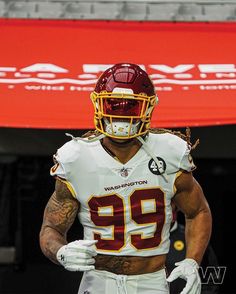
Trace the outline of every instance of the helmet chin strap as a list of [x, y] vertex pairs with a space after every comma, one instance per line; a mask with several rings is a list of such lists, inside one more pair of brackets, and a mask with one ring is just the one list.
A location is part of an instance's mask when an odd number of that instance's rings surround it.
[[121, 140], [123, 136], [127, 138], [127, 136], [136, 134], [138, 131], [138, 127], [140, 123], [140, 121], [134, 124], [130, 124], [130, 122], [122, 121], [115, 121], [111, 123], [106, 119], [104, 119], [105, 129], [106, 133], [107, 133], [110, 135], [115, 135], [116, 137], [120, 137]]

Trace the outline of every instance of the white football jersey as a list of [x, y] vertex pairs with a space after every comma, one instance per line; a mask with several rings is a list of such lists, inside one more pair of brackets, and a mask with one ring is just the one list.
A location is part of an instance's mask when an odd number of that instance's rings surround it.
[[[147, 146], [154, 153], [160, 164], [158, 169], [155, 162], [142, 147], [127, 163], [123, 164], [108, 154], [99, 141], [89, 143], [74, 139], [68, 142], [60, 148], [55, 156], [57, 163], [51, 170], [51, 175], [64, 179], [73, 196], [77, 198], [80, 204], [79, 219], [84, 228], [84, 239], [97, 239], [96, 247], [97, 253], [106, 254], [137, 256], [151, 256], [169, 253], [169, 231], [172, 218], [171, 199], [175, 194], [175, 181], [182, 170], [191, 171], [195, 168], [190, 153], [190, 146], [183, 140], [177, 136], [170, 133], [154, 134], [150, 132], [146, 139]], [[164, 178], [160, 173], [165, 174]]]

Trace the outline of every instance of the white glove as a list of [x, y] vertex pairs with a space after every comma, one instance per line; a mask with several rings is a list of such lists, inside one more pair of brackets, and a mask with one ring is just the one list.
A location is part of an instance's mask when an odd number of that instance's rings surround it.
[[95, 259], [93, 257], [97, 255], [96, 251], [95, 250], [92, 246], [98, 241], [96, 240], [77, 240], [72, 242], [71, 242], [66, 245], [62, 246], [58, 251], [56, 255], [57, 259], [64, 267], [66, 269], [70, 271], [87, 271], [92, 270], [95, 268], [93, 264], [95, 263]]
[[198, 271], [199, 266], [195, 260], [190, 258], [186, 258], [180, 262], [174, 263], [177, 267], [173, 269], [171, 273], [167, 279], [167, 282], [171, 282], [178, 278], [181, 278], [187, 281], [186, 285], [183, 290], [180, 294], [200, 294], [201, 292], [201, 280]]

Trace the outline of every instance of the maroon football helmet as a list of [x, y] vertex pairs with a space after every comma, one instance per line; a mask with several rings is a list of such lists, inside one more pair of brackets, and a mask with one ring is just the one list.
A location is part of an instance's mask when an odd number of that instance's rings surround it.
[[105, 71], [100, 77], [91, 96], [95, 111], [94, 121], [96, 129], [107, 136], [114, 138], [124, 139], [128, 139], [142, 135], [146, 133], [150, 126], [150, 121], [153, 110], [158, 100], [156, 95], [154, 86], [147, 73], [135, 64], [126, 63], [122, 64], [117, 64]]

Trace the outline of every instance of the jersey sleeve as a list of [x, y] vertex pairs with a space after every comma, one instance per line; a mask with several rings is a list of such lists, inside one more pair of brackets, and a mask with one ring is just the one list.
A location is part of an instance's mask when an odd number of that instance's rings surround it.
[[164, 143], [162, 146], [162, 153], [167, 162], [166, 174], [170, 174], [177, 173], [183, 171], [191, 172], [192, 171], [196, 168], [193, 161], [191, 154], [190, 155], [191, 149], [191, 145], [187, 142], [178, 136], [177, 135], [166, 133], [168, 134], [164, 134], [163, 139], [162, 139]]
[[50, 175], [54, 177], [58, 177], [63, 179], [66, 180], [66, 172], [58, 154], [59, 153], [57, 153], [53, 155], [53, 158], [54, 164], [50, 170]]
[[70, 141], [57, 150], [56, 154], [53, 155], [53, 158], [54, 164], [50, 170], [50, 175], [57, 178], [59, 180], [66, 184], [67, 187], [73, 196], [76, 198], [76, 193], [71, 180], [71, 176], [70, 176], [73, 169], [73, 166], [76, 159], [76, 151]]
[[196, 169], [196, 167], [193, 161], [193, 159], [190, 153], [191, 151], [191, 147], [186, 141], [186, 146], [182, 157], [180, 161], [179, 168], [180, 170], [184, 170], [185, 171], [190, 172]]

